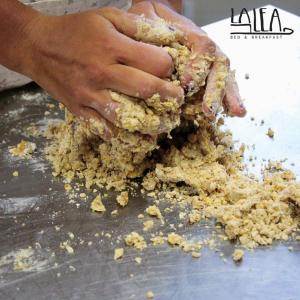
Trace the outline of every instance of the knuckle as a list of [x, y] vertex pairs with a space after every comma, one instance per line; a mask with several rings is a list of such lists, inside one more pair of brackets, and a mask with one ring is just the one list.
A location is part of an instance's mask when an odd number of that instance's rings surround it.
[[84, 115], [82, 111], [82, 107], [80, 105], [76, 104], [75, 105], [73, 104], [70, 104], [66, 105], [68, 111], [72, 113], [74, 115], [78, 117], [82, 117], [80, 116], [84, 117]]
[[121, 12], [121, 10], [115, 7], [104, 7], [99, 9], [100, 14], [107, 15], [113, 15], [120, 14]]
[[156, 81], [154, 80], [152, 80], [147, 82], [147, 85], [143, 85], [142, 88], [141, 86], [139, 91], [138, 91], [142, 98], [146, 99], [151, 97], [159, 91], [159, 87]]
[[72, 90], [72, 99], [78, 104], [82, 103], [84, 99], [86, 96], [85, 89], [81, 86], [73, 86], [71, 90]]
[[86, 71], [87, 79], [91, 81], [96, 82], [99, 84], [103, 84], [106, 80], [108, 72], [104, 66], [97, 64], [90, 64], [86, 67]]
[[92, 101], [91, 96], [87, 88], [86, 89], [83, 85], [79, 85], [77, 86], [73, 86], [71, 90], [72, 90], [71, 96], [72, 102], [70, 102], [70, 106], [72, 106], [72, 109], [76, 109], [78, 111], [84, 106], [89, 106], [89, 105], [91, 102]]
[[122, 13], [122, 12], [119, 8], [115, 7], [110, 7], [108, 8], [110, 13], [116, 15], [118, 15]]

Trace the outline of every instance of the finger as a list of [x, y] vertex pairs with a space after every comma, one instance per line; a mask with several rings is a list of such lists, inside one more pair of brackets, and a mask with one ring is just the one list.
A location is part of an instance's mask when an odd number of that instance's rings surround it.
[[207, 79], [207, 83], [205, 93], [203, 99], [202, 108], [205, 115], [211, 118], [214, 118], [218, 112], [222, 109], [222, 103], [225, 93], [226, 86], [229, 74], [229, 62], [228, 58], [221, 54], [216, 59], [211, 70]]
[[226, 89], [226, 92], [225, 96], [223, 100], [224, 108], [228, 115], [234, 116], [243, 117], [245, 116], [247, 112], [245, 107], [243, 103], [242, 104], [241, 95], [240, 97], [238, 86], [235, 79], [235, 72], [230, 70]]
[[144, 2], [140, 2], [132, 6], [128, 11], [131, 13], [133, 13], [139, 15], [143, 15], [147, 18], [154, 20], [158, 20], [159, 18], [154, 9], [154, 8], [153, 4], [147, 1]]
[[[109, 88], [127, 95], [143, 99], [145, 100], [147, 104], [160, 110], [158, 106], [165, 105], [165, 111], [172, 111], [178, 109], [182, 105], [184, 98], [183, 90], [178, 86], [171, 82], [166, 81], [134, 68], [122, 65], [111, 65], [108, 73], [109, 79], [107, 83]], [[153, 97], [154, 97], [158, 100], [154, 101]]]
[[108, 90], [103, 90], [96, 92], [89, 96], [86, 102], [86, 105], [90, 108], [94, 110], [105, 119], [114, 125], [117, 121], [117, 114], [116, 112], [120, 106], [119, 104], [112, 100], [110, 93]]
[[116, 8], [108, 7], [97, 10], [97, 13], [104, 17], [112, 23], [118, 31], [132, 38], [148, 43], [152, 43], [158, 45], [169, 45], [173, 42], [178, 40], [181, 36], [181, 32], [177, 30], [173, 27], [168, 25], [167, 23], [160, 19], [160, 23], [155, 21], [135, 14], [126, 12]]
[[124, 64], [161, 78], [165, 78], [170, 77], [173, 72], [174, 68], [172, 59], [168, 53], [164, 49], [157, 46], [136, 41], [123, 35], [122, 39], [125, 42], [124, 47], [118, 47], [116, 50], [117, 61], [122, 64]]
[[91, 108], [87, 107], [82, 107], [79, 112], [81, 117], [82, 117], [87, 121], [89, 121], [85, 124], [87, 125], [89, 130], [94, 134], [100, 136], [103, 140], [108, 141], [110, 140], [117, 135], [117, 128], [112, 124], [103, 118], [98, 112]]
[[192, 32], [187, 34], [185, 45], [191, 50], [190, 60], [186, 66], [182, 75], [180, 79], [182, 86], [188, 95], [196, 93], [199, 89], [201, 87], [205, 85], [205, 81], [210, 71], [211, 65], [214, 59], [216, 47], [213, 41], [207, 36], [203, 34], [197, 34]]

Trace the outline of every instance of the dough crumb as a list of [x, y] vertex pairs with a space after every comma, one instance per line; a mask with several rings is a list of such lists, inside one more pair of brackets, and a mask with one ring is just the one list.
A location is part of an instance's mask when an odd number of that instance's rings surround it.
[[130, 246], [135, 248], [138, 250], [142, 250], [147, 247], [146, 241], [145, 241], [144, 237], [136, 232], [132, 232], [125, 237], [125, 242], [127, 246]]
[[36, 150], [36, 144], [28, 141], [22, 140], [21, 141], [21, 142], [15, 146], [10, 148], [9, 151], [10, 152], [12, 156], [14, 156], [22, 158], [31, 158], [31, 154]]
[[70, 192], [72, 190], [72, 186], [71, 185], [67, 183], [67, 184], [64, 185], [64, 187], [65, 191]]
[[19, 175], [19, 171], [15, 171], [11, 174], [15, 177], [18, 177]]
[[147, 299], [154, 299], [155, 295], [152, 291], [148, 291], [147, 294]]
[[201, 253], [199, 252], [193, 251], [191, 254], [193, 258], [200, 258], [201, 257]]
[[236, 262], [240, 261], [242, 260], [244, 255], [244, 251], [240, 249], [235, 249], [232, 255], [233, 260]]
[[86, 198], [86, 194], [85, 193], [81, 193], [79, 194], [80, 198]]
[[13, 267], [14, 271], [25, 271], [30, 268], [30, 264], [29, 259], [32, 255], [33, 253], [32, 248], [29, 247], [28, 249], [22, 249], [16, 252], [15, 258], [13, 262]]
[[140, 257], [135, 257], [135, 261], [137, 264], [141, 264], [142, 260], [142, 258]]
[[122, 248], [116, 248], [114, 251], [114, 260], [116, 260], [121, 259], [124, 255], [124, 249]]
[[60, 248], [66, 250], [67, 253], [70, 254], [74, 254], [74, 250], [72, 246], [71, 245], [69, 240], [68, 240], [66, 241], [65, 241], [61, 243], [60, 244]]
[[164, 221], [161, 213], [159, 208], [155, 205], [152, 205], [146, 208], [146, 213], [151, 216], [154, 217], [156, 217], [161, 220], [161, 223], [164, 224]]
[[270, 127], [267, 132], [267, 136], [269, 136], [272, 140], [274, 137], [274, 132]]
[[75, 236], [74, 235], [72, 232], [68, 232], [68, 234], [69, 238], [73, 240]]
[[91, 209], [96, 212], [105, 212], [106, 210], [106, 209], [103, 203], [102, 202], [101, 196], [99, 195], [95, 197], [91, 204]]
[[180, 246], [184, 240], [184, 238], [178, 234], [174, 233], [169, 233], [171, 234], [168, 234], [167, 240], [170, 245], [175, 246]]
[[125, 207], [128, 203], [128, 198], [129, 200], [128, 193], [127, 191], [124, 191], [120, 193], [121, 194], [117, 196], [117, 201], [120, 206]]
[[118, 214], [118, 210], [117, 209], [112, 211], [111, 212], [112, 217], [113, 216], [117, 216]]
[[74, 266], [70, 265], [69, 268], [73, 273], [74, 271], [75, 273], [76, 269]]
[[199, 211], [197, 210], [193, 210], [189, 215], [189, 222], [190, 224], [199, 223], [201, 219], [201, 215]]
[[147, 220], [149, 221], [145, 221], [143, 224], [144, 226], [143, 230], [145, 231], [148, 231], [152, 229], [154, 225], [154, 222], [151, 220]]
[[166, 239], [162, 236], [155, 236], [150, 239], [154, 246], [160, 245], [164, 244], [165, 240]]

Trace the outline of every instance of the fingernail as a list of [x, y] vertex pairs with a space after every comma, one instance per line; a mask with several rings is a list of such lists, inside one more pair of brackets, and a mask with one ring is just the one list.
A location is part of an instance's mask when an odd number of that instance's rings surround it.
[[240, 105], [240, 107], [241, 111], [245, 112], [246, 110], [246, 108], [242, 102]]
[[175, 32], [176, 30], [173, 26], [169, 25], [168, 27], [170, 31]]

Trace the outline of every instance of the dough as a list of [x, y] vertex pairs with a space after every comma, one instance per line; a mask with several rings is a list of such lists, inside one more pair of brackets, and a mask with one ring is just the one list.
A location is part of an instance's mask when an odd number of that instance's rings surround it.
[[116, 248], [114, 251], [114, 260], [117, 260], [122, 258], [124, 254], [124, 249], [122, 248]]
[[130, 246], [135, 248], [138, 250], [142, 250], [147, 247], [146, 241], [145, 241], [144, 237], [136, 232], [132, 232], [125, 237], [125, 242], [127, 246]]
[[119, 205], [123, 207], [127, 205], [128, 203], [128, 192], [126, 191], [122, 192], [121, 191], [120, 195], [117, 196], [117, 201]]
[[96, 212], [105, 212], [106, 210], [105, 206], [103, 205], [102, 200], [100, 195], [99, 195], [95, 197], [91, 204], [91, 209]]
[[[275, 240], [287, 240], [299, 225], [300, 186], [291, 171], [272, 167], [265, 169], [262, 181], [247, 175], [243, 161], [244, 145], [235, 150], [231, 132], [221, 129], [224, 122], [221, 117], [214, 123], [205, 116], [202, 110], [205, 79], [213, 58], [204, 55], [193, 67], [193, 79], [181, 104], [173, 99], [162, 99], [156, 94], [146, 101], [136, 98], [130, 97], [111, 91], [112, 99], [120, 104], [117, 114], [118, 118], [118, 134], [110, 141], [102, 140], [103, 126], [95, 121], [90, 123], [79, 119], [66, 112], [65, 122], [50, 126], [48, 133], [50, 144], [47, 151], [48, 159], [53, 163], [53, 176], [62, 176], [70, 183], [74, 178], [84, 180], [87, 189], [98, 187], [114, 188], [120, 191], [126, 189], [128, 181], [138, 177], [143, 178], [143, 187], [161, 200], [177, 204], [181, 213], [178, 222], [187, 215], [187, 221], [193, 224], [205, 218], [215, 218], [223, 227], [228, 239], [237, 240], [246, 248], [254, 248], [260, 245], [270, 245]], [[172, 57], [175, 65], [175, 70], [170, 80], [176, 85], [182, 77], [191, 59], [191, 51], [181, 44], [182, 35], [164, 22], [159, 25], [145, 24], [141, 21], [137, 39], [164, 47]], [[135, 231], [125, 237], [126, 244], [141, 250], [147, 246], [145, 239]], [[222, 90], [224, 79], [231, 76], [218, 60], [218, 74], [219, 82], [214, 95], [218, 96]], [[185, 240], [175, 233], [170, 233], [167, 239], [170, 245], [181, 245]], [[159, 207], [150, 205], [145, 212], [163, 220]], [[216, 109], [215, 97], [208, 98], [206, 105], [211, 111]], [[152, 237], [153, 244], [164, 243], [164, 237]]]
[[244, 255], [244, 251], [240, 249], [235, 249], [232, 255], [233, 260], [236, 262], [240, 261], [242, 260]]

